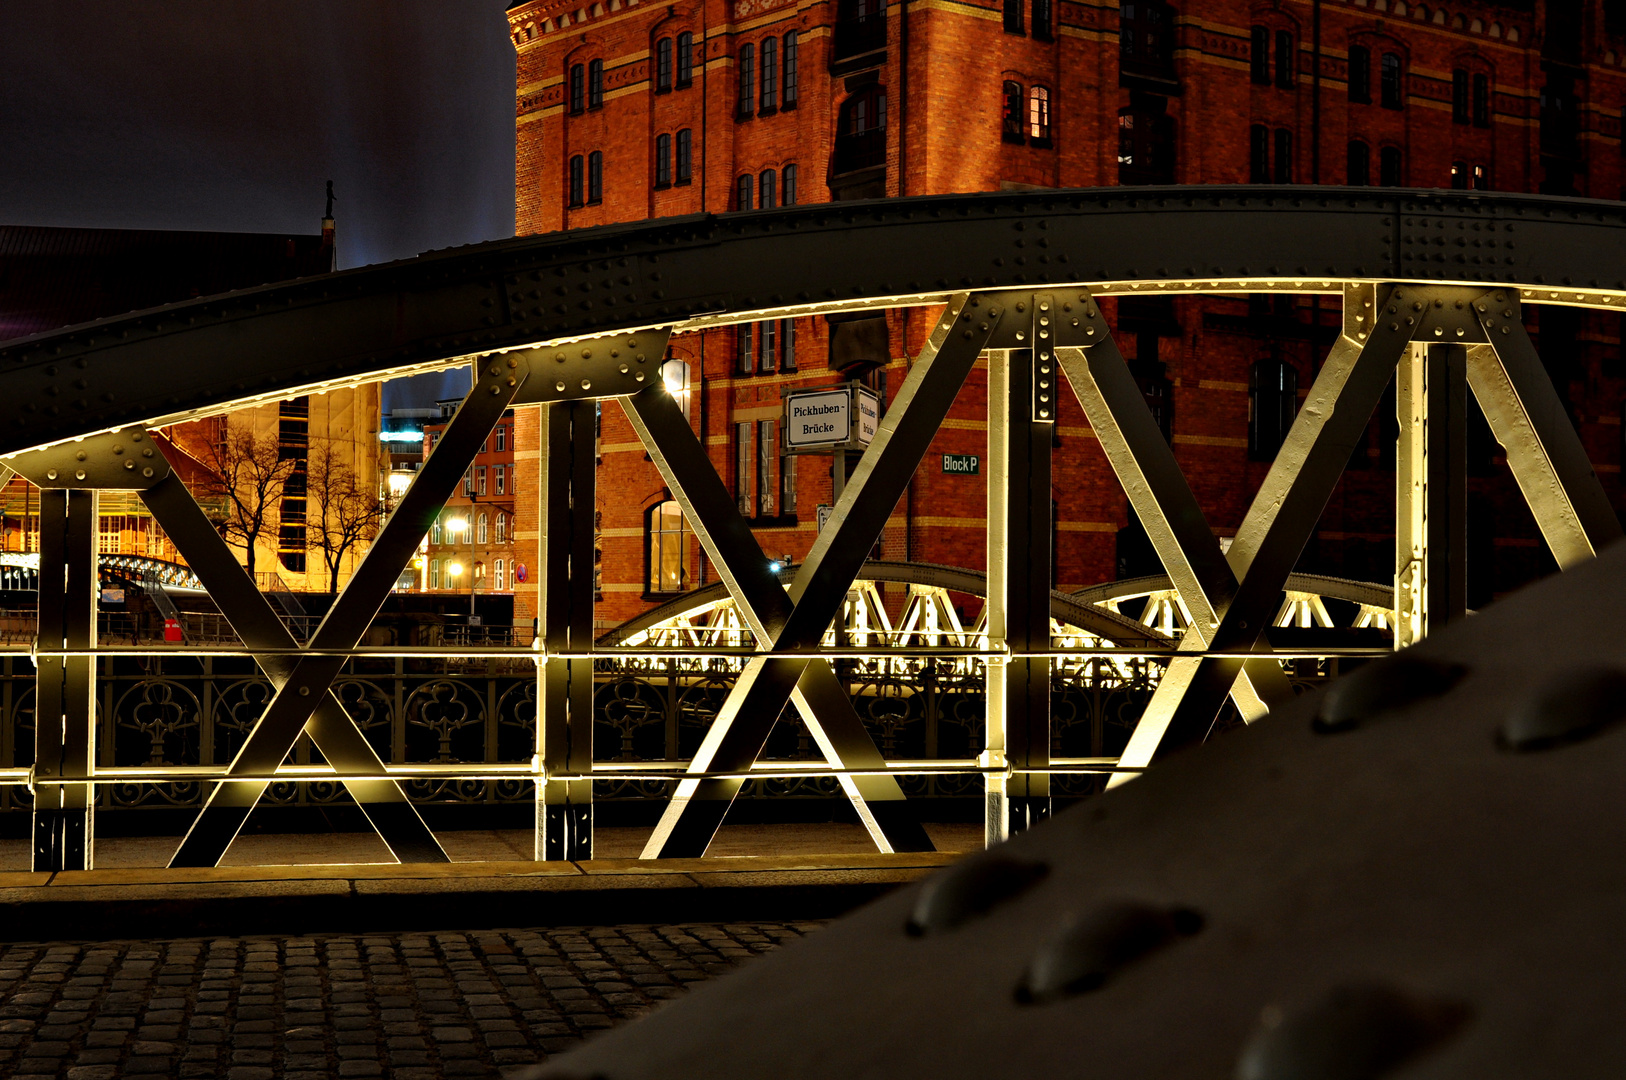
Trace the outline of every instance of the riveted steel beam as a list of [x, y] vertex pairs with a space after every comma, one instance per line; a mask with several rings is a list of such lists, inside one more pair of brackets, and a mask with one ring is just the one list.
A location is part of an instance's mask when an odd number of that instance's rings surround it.
[[[1617, 203], [1496, 194], [1317, 188], [1312, 197], [1275, 188], [1126, 188], [926, 197], [670, 219], [506, 240], [178, 304], [19, 340], [0, 349], [8, 392], [0, 412], [0, 454], [135, 423], [163, 423], [329, 387], [468, 362], [472, 358], [659, 326], [677, 329], [868, 307], [942, 303], [957, 291], [1091, 286], [1102, 292], [1340, 291], [1345, 281], [1417, 281], [1518, 287], [1527, 300], [1626, 309], [1626, 272], [1612, 255], [1626, 229], [1626, 211]], [[571, 361], [548, 385], [598, 379]]]
[[1466, 346], [1415, 342], [1401, 360], [1396, 379], [1397, 451], [1396, 455], [1395, 648], [1407, 648], [1466, 614], [1467, 506], [1466, 431]]
[[[474, 386], [336, 600], [308, 643], [312, 650], [349, 650], [360, 640], [440, 510], [526, 378], [527, 367], [516, 359], [512, 365], [498, 360], [476, 369]], [[269, 782], [260, 778], [276, 771], [344, 666], [342, 655], [303, 655], [293, 666], [228, 768], [228, 775], [256, 778], [221, 782], [210, 795], [171, 861], [172, 866], [216, 866]]]
[[1565, 410], [1523, 326], [1519, 303], [1511, 290], [1497, 290], [1477, 300], [1473, 309], [1483, 327], [1489, 345], [1468, 350], [1467, 380], [1507, 458], [1511, 470], [1560, 568], [1567, 568], [1594, 557], [1602, 547], [1621, 537], [1621, 528]]
[[[593, 645], [594, 578], [594, 534], [596, 463], [593, 402], [567, 401], [545, 405], [541, 457], [543, 528], [539, 530], [539, 604], [545, 653], [588, 653]], [[537, 752], [545, 774], [590, 775], [593, 765], [593, 661], [589, 658], [562, 658], [546, 654], [538, 673]], [[539, 780], [536, 795], [535, 853], [538, 860], [576, 860], [593, 858], [592, 780]], [[661, 354], [656, 351], [649, 373], [654, 374]]]
[[[94, 770], [96, 657], [90, 656], [41, 656], [36, 658], [35, 771], [31, 866], [36, 871], [89, 870], [93, 865], [94, 825], [94, 789], [89, 783], [62, 783], [56, 778], [90, 776]], [[39, 640], [43, 648], [78, 650], [94, 648], [96, 637], [96, 492], [55, 488], [40, 493]]]
[[505, 359], [523, 360], [533, 374], [516, 397], [514, 405], [630, 396], [660, 381], [660, 370], [670, 333], [670, 327], [582, 339], [545, 348], [520, 350], [506, 354]]

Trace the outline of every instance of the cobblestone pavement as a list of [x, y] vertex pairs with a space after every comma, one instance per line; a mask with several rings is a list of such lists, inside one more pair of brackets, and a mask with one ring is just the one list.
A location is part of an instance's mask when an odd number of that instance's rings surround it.
[[635, 1016], [752, 956], [813, 931], [818, 923], [754, 923], [721, 925], [633, 926], [392, 935], [271, 937], [140, 942], [14, 944], [0, 948], [0, 1076], [107, 1080], [123, 1076], [223, 1077], [229, 1080], [313, 1080], [331, 1077], [390, 1077], [405, 1080], [501, 1075], [571, 1047], [587, 1035]]

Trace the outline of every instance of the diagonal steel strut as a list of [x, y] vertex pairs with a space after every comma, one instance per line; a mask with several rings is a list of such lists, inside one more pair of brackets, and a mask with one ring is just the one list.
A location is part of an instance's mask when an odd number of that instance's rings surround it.
[[[482, 361], [469, 394], [344, 589], [308, 643], [311, 650], [350, 650], [359, 642], [436, 516], [526, 378], [528, 368], [513, 356]], [[297, 660], [229, 767], [226, 776], [266, 777], [276, 770], [327, 695], [345, 662], [344, 656], [306, 655]], [[215, 787], [171, 861], [172, 866], [216, 866], [270, 781], [261, 779], [223, 781]]]
[[[768, 566], [757, 542], [676, 406], [651, 390], [630, 398], [628, 416], [742, 611], [771, 654], [753, 657], [746, 665], [692, 761], [690, 772], [744, 771], [755, 761], [784, 705], [794, 700], [825, 756], [838, 768], [882, 767], [884, 763], [827, 661], [812, 655], [982, 349], [1001, 318], [998, 300], [960, 295], [951, 303], [904, 383], [787, 596]], [[645, 858], [702, 855], [744, 781], [684, 779], [643, 852]], [[842, 777], [842, 785], [882, 850], [930, 850], [930, 842], [917, 822], [905, 816], [901, 790], [891, 777]]]

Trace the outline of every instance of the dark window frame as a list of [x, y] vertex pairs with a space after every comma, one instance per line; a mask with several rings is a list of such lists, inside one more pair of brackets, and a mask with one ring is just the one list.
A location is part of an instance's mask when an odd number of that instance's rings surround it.
[[655, 143], [655, 169], [654, 188], [659, 189], [670, 188], [672, 181], [672, 135], [665, 133], [657, 135]]
[[1477, 72], [1472, 74], [1472, 124], [1476, 127], [1486, 128], [1491, 126], [1491, 79], [1487, 73]]
[[757, 208], [766, 210], [778, 208], [778, 175], [776, 169], [770, 168], [762, 171], [758, 177], [758, 185]]
[[673, 40], [669, 37], [661, 37], [656, 44], [656, 73], [654, 89], [656, 93], [670, 92], [673, 87]]
[[1271, 139], [1269, 126], [1262, 124], [1254, 124], [1250, 126], [1249, 163], [1250, 167], [1249, 182], [1255, 184], [1265, 184], [1270, 182], [1270, 153]]
[[740, 323], [736, 329], [736, 375], [751, 375], [756, 374], [755, 323]]
[[687, 88], [692, 85], [693, 78], [694, 50], [692, 32], [682, 31], [675, 39], [676, 66], [674, 82], [674, 89]]
[[1053, 95], [1050, 87], [1043, 84], [1033, 84], [1027, 90], [1027, 133], [1029, 144], [1037, 148], [1049, 148], [1053, 146]]
[[1381, 59], [1380, 90], [1381, 106], [1386, 109], [1403, 110], [1405, 106], [1404, 71], [1404, 61], [1397, 52], [1385, 52]]
[[1457, 68], [1452, 71], [1452, 123], [1467, 126], [1471, 123], [1470, 74], [1467, 69]]
[[755, 68], [755, 46], [749, 42], [740, 46], [737, 57], [738, 71], [738, 97], [736, 117], [739, 121], [749, 119], [755, 116], [756, 73]]
[[1363, 104], [1371, 104], [1372, 68], [1372, 56], [1369, 48], [1362, 45], [1351, 45], [1349, 49], [1348, 64], [1348, 98], [1352, 103]]
[[1048, 42], [1054, 40], [1054, 0], [1032, 0], [1030, 12], [1031, 25], [1030, 32], [1034, 40]]
[[1020, 82], [1013, 80], [1003, 80], [1002, 99], [1001, 136], [1002, 141], [1020, 145], [1025, 143], [1026, 121], [1026, 100], [1025, 89]]
[[587, 205], [597, 205], [603, 202], [603, 152], [595, 150], [589, 153], [587, 163]]
[[604, 101], [604, 63], [602, 59], [596, 59], [589, 62], [587, 69], [587, 107], [589, 111], [603, 108]]
[[759, 55], [760, 81], [758, 93], [758, 116], [772, 115], [778, 111], [779, 91], [779, 60], [778, 51], [779, 41], [777, 37], [769, 36], [760, 41]]
[[781, 50], [782, 75], [781, 82], [781, 110], [794, 109], [798, 103], [799, 85], [799, 32], [792, 29], [784, 35]]
[[754, 174], [744, 173], [737, 178], [735, 194], [736, 210], [744, 211], [753, 209], [754, 192], [756, 179]]
[[1277, 128], [1274, 133], [1273, 147], [1274, 157], [1272, 176], [1275, 184], [1294, 184], [1295, 163], [1293, 131], [1287, 128]]
[[579, 115], [585, 111], [585, 65], [578, 63], [570, 66], [567, 77], [568, 91], [568, 97], [567, 108], [570, 115]]
[[1404, 185], [1404, 155], [1399, 147], [1391, 145], [1382, 147], [1379, 153], [1379, 186], [1396, 187]]
[[781, 172], [781, 191], [780, 206], [787, 207], [798, 205], [797, 196], [797, 189], [798, 167], [794, 162], [784, 166]]
[[1296, 86], [1297, 73], [1296, 64], [1298, 51], [1296, 36], [1292, 31], [1283, 29], [1275, 31], [1275, 73], [1274, 84], [1277, 88], [1291, 89]]
[[1251, 27], [1250, 44], [1250, 76], [1252, 84], [1267, 86], [1271, 84], [1270, 50], [1271, 38], [1271, 31], [1268, 26], [1256, 24]]
[[1346, 152], [1346, 186], [1371, 186], [1371, 152], [1369, 144], [1362, 140], [1349, 141]]
[[1278, 356], [1257, 360], [1249, 369], [1248, 457], [1250, 461], [1263, 462], [1274, 461], [1296, 417], [1298, 409], [1298, 370], [1290, 363]]
[[674, 153], [674, 185], [685, 185], [691, 183], [692, 173], [692, 129], [685, 128], [679, 130], [676, 135]]
[[1021, 35], [1025, 34], [1023, 5], [1022, 0], [1003, 0], [1003, 28], [1006, 33]]
[[571, 208], [578, 208], [585, 205], [585, 159], [583, 155], [577, 154], [569, 159], [567, 171], [567, 206]]

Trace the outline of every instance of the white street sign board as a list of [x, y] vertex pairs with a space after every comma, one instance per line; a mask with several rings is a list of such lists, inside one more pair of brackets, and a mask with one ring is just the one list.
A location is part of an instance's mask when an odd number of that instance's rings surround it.
[[866, 446], [872, 442], [878, 430], [880, 406], [878, 396], [867, 389], [856, 388], [855, 392], [858, 420], [858, 428], [855, 439], [857, 443]]
[[844, 388], [816, 391], [787, 395], [784, 400], [785, 413], [784, 428], [786, 443], [789, 448], [812, 448], [846, 443], [850, 437], [850, 419], [851, 399], [848, 389]]

